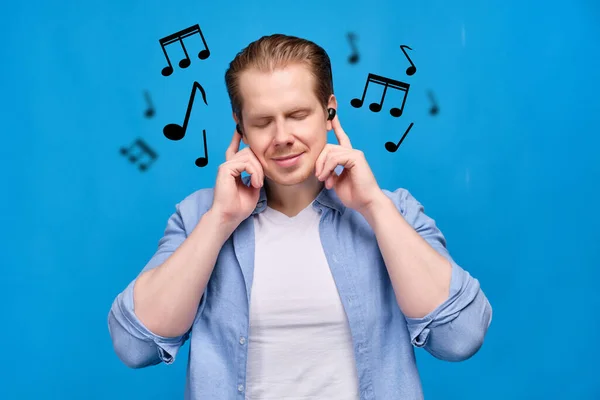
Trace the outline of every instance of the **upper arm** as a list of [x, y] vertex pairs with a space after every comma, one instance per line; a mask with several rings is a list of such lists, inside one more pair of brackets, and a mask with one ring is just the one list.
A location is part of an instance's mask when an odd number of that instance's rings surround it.
[[407, 189], [398, 189], [393, 192], [392, 197], [400, 212], [406, 220], [424, 240], [440, 254], [452, 263], [454, 262], [447, 249], [447, 245], [446, 238], [438, 227], [435, 220], [426, 214], [423, 206]]
[[162, 361], [168, 364], [173, 362], [178, 350], [189, 337], [190, 331], [178, 337], [163, 337], [155, 334], [146, 327], [139, 319], [135, 313], [134, 306], [134, 287], [139, 275], [164, 263], [186, 239], [189, 231], [186, 226], [186, 220], [189, 224], [196, 217], [197, 201], [176, 204], [176, 211], [169, 217], [163, 234], [158, 243], [158, 247], [153, 255], [135, 279], [131, 281], [124, 291], [119, 294], [113, 303], [109, 316], [109, 330], [116, 353], [126, 365], [136, 368], [152, 365]]
[[176, 210], [168, 219], [163, 235], [159, 240], [157, 249], [140, 273], [150, 270], [164, 263], [177, 249], [185, 240], [188, 236], [185, 229], [182, 214], [181, 216], [180, 205], [176, 204]]

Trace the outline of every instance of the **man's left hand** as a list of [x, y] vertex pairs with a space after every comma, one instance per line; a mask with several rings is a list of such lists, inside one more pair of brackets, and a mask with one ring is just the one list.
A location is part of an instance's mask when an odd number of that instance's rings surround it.
[[[344, 205], [362, 213], [368, 211], [374, 204], [385, 196], [378, 184], [362, 151], [352, 148], [349, 137], [342, 128], [337, 114], [331, 122], [339, 145], [326, 144], [315, 164], [315, 174], [320, 181], [325, 181], [325, 187], [329, 189], [333, 188]], [[339, 164], [345, 168], [339, 176], [334, 170]]]

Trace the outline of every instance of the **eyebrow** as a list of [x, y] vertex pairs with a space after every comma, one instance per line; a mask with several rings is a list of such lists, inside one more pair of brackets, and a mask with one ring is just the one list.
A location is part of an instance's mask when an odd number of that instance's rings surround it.
[[[301, 106], [293, 109], [287, 113], [285, 114], [289, 115], [294, 114], [300, 112], [311, 112], [313, 108], [305, 106]], [[250, 120], [257, 120], [262, 119], [269, 118], [272, 116], [268, 114], [257, 114], [255, 115], [251, 115], [247, 118]]]

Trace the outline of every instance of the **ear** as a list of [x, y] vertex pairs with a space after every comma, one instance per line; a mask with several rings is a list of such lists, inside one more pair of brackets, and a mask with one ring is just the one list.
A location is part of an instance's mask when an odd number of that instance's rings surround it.
[[[336, 96], [332, 94], [329, 99], [327, 106], [327, 109], [329, 108], [334, 108], [337, 112], [338, 106], [337, 101], [335, 97]], [[326, 127], [327, 131], [329, 131], [333, 129], [332, 122], [333, 121], [327, 120], [326, 123]], [[326, 109], [325, 113], [327, 119], [327, 110]]]
[[[236, 115], [235, 112], [232, 112], [232, 116], [237, 127], [238, 123], [239, 125], [239, 120]], [[241, 132], [239, 132], [242, 137], [242, 142], [247, 145], [248, 145], [247, 141], [246, 140], [246, 135], [245, 135]]]

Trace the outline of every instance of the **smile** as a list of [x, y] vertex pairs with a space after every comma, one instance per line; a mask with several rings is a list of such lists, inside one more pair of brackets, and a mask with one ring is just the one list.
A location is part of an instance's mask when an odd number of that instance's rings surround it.
[[277, 164], [278, 165], [282, 167], [289, 167], [295, 165], [304, 153], [301, 153], [297, 155], [297, 156], [280, 160], [274, 160]]

